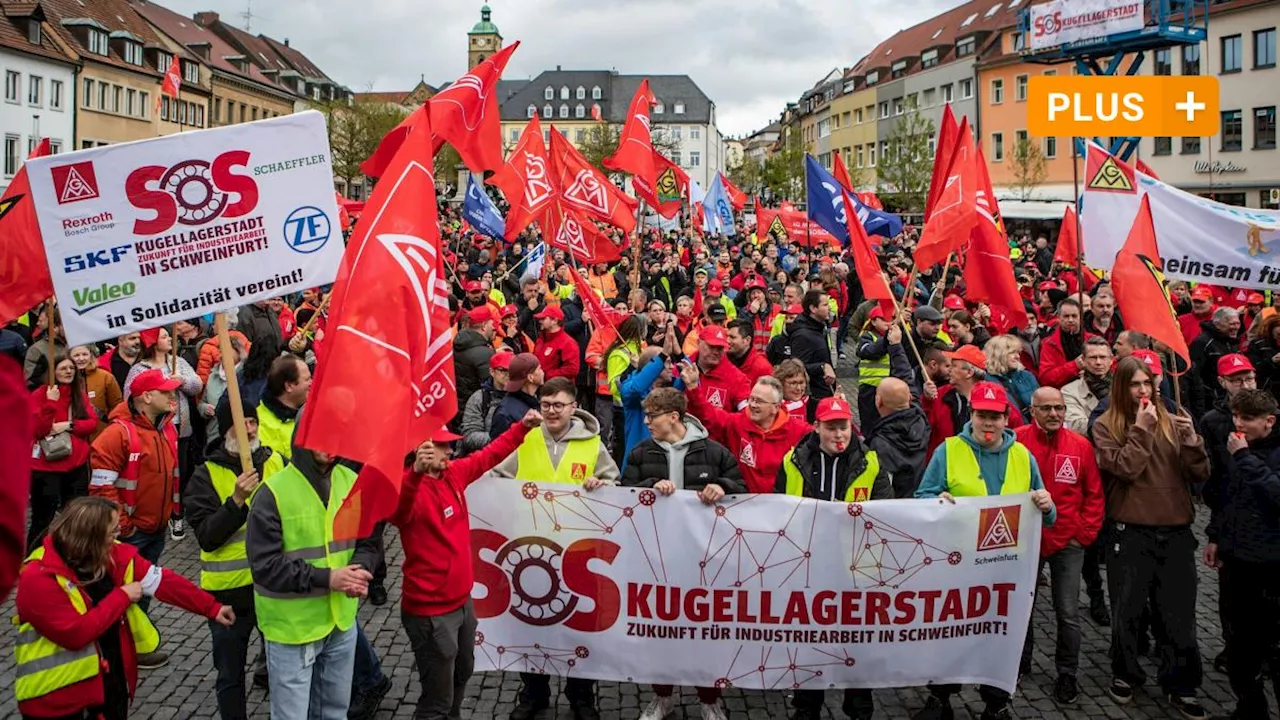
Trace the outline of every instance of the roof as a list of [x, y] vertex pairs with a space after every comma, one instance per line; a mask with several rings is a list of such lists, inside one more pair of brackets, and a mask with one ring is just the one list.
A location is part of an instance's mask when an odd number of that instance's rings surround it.
[[472, 29], [468, 34], [474, 35], [481, 34], [499, 34], [499, 30], [495, 24], [491, 22], [491, 8], [486, 4], [481, 9], [481, 19]]
[[188, 18], [157, 3], [146, 0], [132, 0], [132, 6], [138, 13], [160, 31], [188, 49], [195, 45], [208, 44], [209, 50], [207, 58], [194, 51], [185, 53], [184, 57], [197, 60], [217, 71], [259, 84], [280, 92], [288, 92], [250, 63], [244, 71], [226, 59], [240, 53], [215, 33]]
[[41, 43], [37, 45], [31, 43], [28, 38], [26, 22], [30, 17], [46, 17], [39, 3], [26, 0], [20, 2], [16, 0], [0, 0], [0, 9], [5, 17], [0, 18], [0, 46], [9, 49], [53, 60], [69, 63], [74, 61], [58, 45], [54, 38], [47, 32], [41, 32]]
[[[537, 107], [540, 113], [544, 105], [551, 104], [554, 110], [552, 119], [560, 119], [559, 109], [562, 105], [570, 107], [569, 119], [582, 120], [576, 117], [576, 105], [583, 104], [587, 111], [586, 118], [590, 118], [590, 107], [598, 102], [605, 122], [623, 123], [631, 101], [641, 82], [647, 77], [656, 99], [664, 104], [663, 114], [651, 113], [654, 123], [678, 121], [693, 124], [710, 124], [712, 102], [688, 75], [621, 75], [610, 71], [550, 70], [541, 73], [531, 80], [500, 81], [497, 89], [501, 109], [500, 114], [503, 121], [522, 121], [527, 119], [527, 110], [530, 105]], [[553, 100], [545, 100], [545, 89], [550, 86], [556, 95]], [[676, 116], [673, 109], [676, 103], [684, 103], [684, 113]], [[570, 98], [562, 101], [560, 92], [563, 87], [570, 88]], [[601, 88], [601, 99], [594, 100], [591, 93], [595, 87]], [[585, 98], [579, 101], [576, 90], [580, 87], [584, 89]]]
[[277, 77], [282, 73], [293, 69], [263, 37], [257, 36], [221, 21], [216, 13], [197, 13], [195, 20], [213, 32], [220, 35], [227, 43], [235, 49], [235, 54], [245, 54], [252, 63], [257, 65], [269, 75], [274, 71]]
[[405, 90], [403, 91], [373, 92], [355, 93], [353, 97], [356, 102], [382, 102], [400, 105], [404, 104], [413, 91], [411, 90]]
[[63, 25], [64, 20], [88, 19], [106, 27], [112, 33], [125, 31], [140, 39], [144, 47], [168, 50], [152, 27], [136, 13], [126, 0], [96, 0], [86, 3], [75, 0], [40, 0], [48, 19], [47, 27], [52, 27], [65, 42], [81, 57], [135, 72], [158, 76], [163, 74], [147, 62], [140, 66], [125, 61], [118, 51], [118, 44], [112, 43], [107, 56], [90, 53], [85, 43], [87, 39], [84, 33]]
[[261, 34], [259, 38], [263, 41], [279, 55], [290, 65], [305, 77], [311, 79], [322, 79], [332, 81], [323, 71], [301, 52], [287, 44]]
[[[855, 75], [862, 76], [874, 69], [890, 69], [895, 61], [905, 58], [911, 61], [906, 70], [906, 76], [920, 71], [920, 54], [931, 48], [939, 49], [939, 64], [944, 64], [955, 60], [955, 44], [957, 40], [976, 33], [986, 33], [1016, 24], [1019, 11], [1030, 4], [1030, 0], [970, 0], [950, 10], [897, 33], [883, 41], [855, 66]], [[881, 82], [889, 77], [880, 77]]]

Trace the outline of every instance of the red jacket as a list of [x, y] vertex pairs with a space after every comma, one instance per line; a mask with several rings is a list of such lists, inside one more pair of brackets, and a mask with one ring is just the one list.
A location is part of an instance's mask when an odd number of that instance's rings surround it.
[[580, 367], [582, 350], [574, 339], [561, 329], [549, 335], [542, 333], [536, 341], [534, 352], [547, 379], [554, 377], [564, 377], [572, 382], [576, 382]]
[[1188, 346], [1198, 337], [1202, 330], [1200, 323], [1212, 320], [1213, 311], [1217, 309], [1217, 305], [1214, 305], [1209, 312], [1202, 315], [1198, 315], [1193, 312], [1180, 315], [1177, 318], [1180, 327], [1185, 340]]
[[1064, 427], [1051, 438], [1037, 425], [1033, 423], [1014, 430], [1016, 439], [1028, 448], [1035, 458], [1046, 489], [1051, 493], [1056, 509], [1056, 520], [1053, 525], [1044, 527], [1042, 533], [1041, 556], [1046, 557], [1065, 549], [1073, 539], [1085, 548], [1092, 544], [1100, 531], [1105, 515], [1105, 497], [1093, 447], [1087, 438]]
[[399, 528], [404, 552], [401, 603], [405, 612], [421, 616], [439, 616], [460, 608], [470, 596], [473, 584], [469, 515], [465, 493], [468, 486], [493, 467], [517, 450], [529, 430], [518, 421], [481, 451], [450, 463], [440, 478], [429, 477], [409, 470], [405, 472], [397, 510], [390, 520]]
[[[1038, 380], [1042, 386], [1060, 388], [1079, 377], [1080, 371], [1075, 357], [1067, 358], [1061, 339], [1061, 329], [1059, 328], [1041, 341], [1040, 350]], [[1095, 335], [1084, 332], [1084, 342]]]
[[[89, 418], [72, 420], [71, 430], [72, 452], [68, 457], [52, 462], [45, 459], [42, 454], [33, 448], [32, 470], [47, 472], [65, 472], [84, 465], [89, 460], [90, 448], [89, 441], [97, 428], [98, 422], [91, 400], [84, 393], [81, 404], [89, 413]], [[47, 399], [47, 387], [43, 384], [31, 392], [31, 401], [34, 412], [33, 438], [36, 443], [51, 432], [53, 423], [69, 421], [70, 415], [72, 386], [59, 385], [60, 396], [56, 402]]]
[[25, 554], [26, 511], [30, 489], [30, 470], [32, 410], [22, 373], [22, 365], [0, 354], [0, 417], [5, 418], [0, 424], [0, 464], [0, 602], [4, 601], [16, 583], [21, 562]]
[[[760, 352], [752, 348], [745, 357], [741, 365], [733, 363], [745, 377], [752, 386], [761, 377], [772, 375], [773, 367]], [[725, 360], [732, 361], [726, 355]]]
[[688, 393], [690, 413], [702, 421], [712, 438], [727, 447], [737, 459], [749, 491], [753, 493], [772, 493], [775, 486], [777, 473], [784, 457], [811, 430], [811, 426], [790, 416], [780, 407], [772, 427], [762, 430], [751, 421], [746, 409], [736, 412], [726, 412], [709, 403], [706, 398], [708, 387], [701, 383], [697, 389]]
[[[700, 388], [708, 388], [706, 399], [712, 406], [729, 411], [736, 411], [747, 399], [752, 389], [752, 381], [728, 359], [726, 353], [719, 364], [710, 370], [701, 372]], [[694, 353], [688, 359], [697, 365], [698, 355]]]
[[[45, 537], [43, 558], [27, 563], [19, 579], [16, 601], [17, 614], [22, 622], [29, 622], [41, 636], [64, 648], [74, 650], [86, 647], [108, 632], [119, 633], [125, 675], [132, 698], [137, 682], [136, 648], [124, 616], [131, 602], [121, 587], [126, 566], [133, 561], [135, 581], [141, 581], [152, 569], [152, 564], [140, 556], [135, 547], [126, 543], [114, 543], [112, 547], [112, 581], [116, 588], [96, 607], [84, 591], [79, 591], [90, 612], [84, 615], [78, 613], [56, 575], [74, 580], [75, 574], [66, 567], [54, 548], [52, 538]], [[103, 681], [99, 675], [38, 698], [22, 703], [20, 709], [23, 714], [41, 717], [57, 717], [73, 714], [104, 702]], [[155, 595], [156, 599], [208, 618], [216, 617], [221, 605], [212, 595], [198, 588], [185, 578], [167, 569], [161, 569], [162, 576]]]
[[[959, 391], [952, 385], [948, 384], [939, 387], [937, 398], [931, 399], [923, 394], [920, 399], [922, 408], [927, 416], [931, 430], [927, 452], [931, 456], [935, 448], [942, 444], [947, 438], [958, 435], [963, 428], [956, 426], [952, 412], [952, 407], [947, 401], [950, 395]], [[1010, 402], [1009, 407], [1010, 412], [1008, 428], [1015, 429], [1024, 425], [1026, 421], [1016, 406]]]

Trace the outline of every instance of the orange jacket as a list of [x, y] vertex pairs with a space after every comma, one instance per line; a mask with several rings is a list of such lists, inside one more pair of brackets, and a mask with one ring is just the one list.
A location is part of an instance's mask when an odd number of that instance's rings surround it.
[[596, 381], [596, 395], [610, 397], [612, 394], [608, 380], [605, 353], [618, 336], [616, 330], [612, 325], [604, 324], [593, 332], [589, 340], [585, 355], [585, 362], [593, 368]]
[[[169, 443], [145, 415], [133, 413], [127, 401], [116, 406], [109, 416], [112, 421], [119, 420], [131, 424], [138, 439], [141, 450], [138, 460], [139, 467], [136, 496], [137, 507], [132, 517], [121, 512], [121, 533], [128, 536], [135, 528], [148, 533], [157, 532], [165, 528], [174, 508], [175, 470], [176, 461]], [[122, 505], [120, 494], [114, 484], [116, 480], [126, 469], [129, 459], [129, 441], [126, 429], [111, 421], [93, 443], [90, 456], [91, 477], [89, 490], [91, 494], [105, 497]], [[171, 420], [170, 416], [160, 418], [161, 426]]]
[[[217, 336], [204, 340], [200, 348], [196, 371], [202, 382], [207, 384], [208, 378], [213, 368], [219, 364], [221, 359], [220, 348]], [[238, 338], [242, 346], [242, 358], [247, 356], [251, 345], [247, 337], [238, 330], [229, 330], [229, 335], [233, 338]]]

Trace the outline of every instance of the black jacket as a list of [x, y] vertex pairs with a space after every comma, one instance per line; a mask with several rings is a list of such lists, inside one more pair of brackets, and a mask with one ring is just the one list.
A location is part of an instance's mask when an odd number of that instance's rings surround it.
[[1213, 513], [1211, 522], [1219, 547], [1219, 553], [1227, 558], [1250, 563], [1280, 563], [1280, 426], [1269, 436], [1251, 444], [1249, 448], [1230, 456], [1231, 466], [1228, 470], [1228, 480], [1220, 500], [1220, 509]]
[[[1229, 408], [1228, 400], [1225, 396], [1218, 400], [1213, 409], [1204, 414], [1200, 422], [1200, 430], [1210, 462], [1210, 476], [1203, 489], [1202, 495], [1207, 505], [1216, 512], [1229, 479], [1228, 474], [1230, 459], [1227, 449], [1228, 434], [1235, 432], [1233, 416]], [[1212, 542], [1214, 529], [1211, 523], [1206, 529], [1206, 533]]]
[[833, 365], [830, 350], [826, 337], [826, 326], [806, 314], [796, 318], [789, 331], [791, 356], [804, 363], [809, 374], [811, 398], [819, 399], [831, 396], [833, 392], [824, 379], [824, 365]]
[[260, 307], [255, 304], [251, 303], [240, 307], [236, 329], [245, 335], [251, 344], [256, 344], [263, 341], [269, 340], [283, 349], [283, 341], [278, 314], [269, 307]]
[[528, 410], [539, 408], [539, 400], [535, 397], [521, 390], [514, 392], [509, 392], [502, 400], [495, 412], [490, 429], [490, 439], [496, 439], [512, 425], [522, 420]]
[[1256, 371], [1258, 388], [1269, 390], [1276, 394], [1280, 389], [1280, 363], [1275, 362], [1274, 357], [1280, 353], [1280, 348], [1269, 338], [1262, 337], [1253, 339], [1249, 344], [1247, 353]]
[[[728, 494], [746, 493], [747, 489], [736, 459], [726, 447], [709, 438], [701, 438], [690, 443], [684, 463], [684, 490], [700, 491], [708, 484], [718, 484]], [[667, 450], [649, 437], [635, 447], [628, 457], [621, 481], [623, 486], [644, 487], [653, 487], [658, 481], [669, 478], [668, 457]]]
[[1226, 392], [1217, 381], [1218, 377], [1217, 363], [1220, 358], [1226, 355], [1239, 352], [1239, 336], [1231, 337], [1224, 334], [1214, 326], [1212, 321], [1201, 321], [1201, 334], [1194, 339], [1189, 348], [1192, 365], [1202, 384], [1207, 405], [1213, 403], [1218, 399], [1225, 396]]
[[[775, 493], [786, 494], [787, 481], [786, 466], [789, 461], [799, 470], [804, 478], [803, 497], [827, 501], [844, 502], [845, 494], [856, 478], [866, 470], [868, 463], [866, 446], [855, 436], [843, 453], [837, 456], [828, 456], [821, 449], [816, 429], [804, 436], [796, 446], [790, 460], [784, 459], [779, 467], [775, 484]], [[870, 494], [870, 500], [894, 499], [894, 493], [891, 481], [885, 466], [881, 465]]]
[[895, 498], [912, 498], [925, 469], [930, 428], [926, 415], [918, 405], [913, 404], [906, 409], [896, 411], [880, 419], [874, 426], [866, 442], [869, 448], [877, 453], [881, 467], [890, 475]]
[[771, 364], [775, 366], [792, 357], [791, 337], [788, 330], [784, 329], [781, 333], [771, 338], [766, 347], [765, 357]]
[[460, 331], [454, 338], [453, 345], [458, 405], [460, 409], [465, 407], [467, 400], [490, 378], [489, 364], [495, 351], [483, 335], [469, 328]]

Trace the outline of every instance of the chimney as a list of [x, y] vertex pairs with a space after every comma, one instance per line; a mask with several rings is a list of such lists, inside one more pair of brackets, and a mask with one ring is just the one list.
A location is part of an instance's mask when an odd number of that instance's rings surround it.
[[562, 70], [561, 64], [560, 66], [559, 63], [556, 67], [556, 69], [558, 72]]
[[283, 44], [287, 47], [291, 46], [290, 45], [290, 41], [287, 37], [283, 39]]
[[209, 11], [197, 12], [193, 17], [193, 19], [197, 25], [204, 27], [208, 27], [219, 22], [219, 16], [217, 12]]

